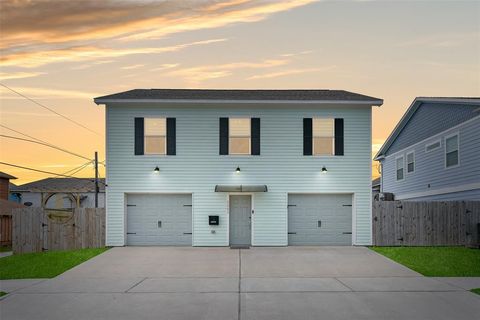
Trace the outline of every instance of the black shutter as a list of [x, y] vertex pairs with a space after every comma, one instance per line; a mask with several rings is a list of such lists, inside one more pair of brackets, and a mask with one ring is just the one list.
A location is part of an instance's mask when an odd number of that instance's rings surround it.
[[135, 141], [134, 154], [137, 155], [143, 155], [144, 153], [144, 118], [135, 118], [135, 130], [134, 137]]
[[304, 118], [303, 121], [303, 154], [306, 155], [312, 155], [312, 118]]
[[260, 118], [251, 118], [251, 155], [260, 155]]
[[219, 125], [219, 154], [222, 155], [228, 155], [229, 147], [229, 119], [227, 118], [220, 118]]
[[166, 148], [166, 154], [169, 155], [176, 155], [176, 118], [167, 118], [166, 121], [166, 139], [167, 143]]
[[335, 155], [338, 155], [343, 156], [344, 154], [344, 119], [342, 118], [337, 118], [336, 117], [334, 126], [335, 134]]

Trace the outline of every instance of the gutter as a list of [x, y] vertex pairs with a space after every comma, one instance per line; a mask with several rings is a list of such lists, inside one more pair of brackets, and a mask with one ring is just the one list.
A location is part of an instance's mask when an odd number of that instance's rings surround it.
[[207, 104], [279, 104], [357, 104], [373, 106], [380, 106], [383, 104], [383, 100], [227, 100], [229, 99], [222, 100], [218, 99], [214, 100], [202, 99], [194, 100], [196, 99], [110, 99], [94, 98], [94, 102], [98, 105], [112, 103], [166, 103], [170, 104], [174, 103]]

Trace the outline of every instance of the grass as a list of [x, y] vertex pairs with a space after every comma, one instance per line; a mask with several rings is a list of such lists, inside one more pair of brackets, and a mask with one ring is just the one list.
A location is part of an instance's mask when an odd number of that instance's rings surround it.
[[450, 277], [476, 277], [480, 276], [480, 250], [461, 247], [372, 247], [371, 249], [397, 262], [402, 264], [411, 269], [420, 273], [425, 276]]
[[2, 291], [0, 291], [0, 297], [5, 296], [3, 295], [7, 295], [7, 293]]
[[475, 288], [477, 289], [473, 289], [470, 291], [477, 294], [480, 295], [480, 288]]
[[57, 251], [38, 253], [34, 253], [22, 254], [5, 257], [0, 259], [0, 280], [9, 279], [15, 279], [52, 278], [93, 257], [107, 250], [109, 248], [97, 248], [93, 249], [84, 249], [68, 251]]

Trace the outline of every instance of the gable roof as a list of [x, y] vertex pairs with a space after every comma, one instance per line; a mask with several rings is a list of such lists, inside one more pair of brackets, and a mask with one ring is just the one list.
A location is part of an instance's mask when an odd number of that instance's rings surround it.
[[199, 102], [217, 102], [254, 103], [252, 102], [262, 103], [297, 102], [308, 103], [358, 103], [379, 106], [383, 104], [383, 100], [369, 96], [342, 90], [254, 90], [210, 89], [135, 89], [127, 91], [95, 98], [94, 99], [95, 104], [104, 104], [114, 102]]
[[444, 103], [448, 103], [454, 107], [457, 105], [469, 105], [480, 106], [480, 97], [417, 97], [412, 103], [396, 126], [373, 159], [378, 160], [384, 157], [390, 148], [407, 124], [411, 119], [420, 106], [424, 103], [429, 102]]
[[[40, 180], [36, 181], [13, 187], [9, 190], [12, 192], [95, 192], [94, 178], [47, 178]], [[99, 186], [100, 192], [105, 192], [105, 179], [99, 179]]]
[[17, 179], [17, 177], [15, 177], [4, 172], [1, 172], [0, 170], [0, 179], [7, 179], [11, 180], [13, 179]]

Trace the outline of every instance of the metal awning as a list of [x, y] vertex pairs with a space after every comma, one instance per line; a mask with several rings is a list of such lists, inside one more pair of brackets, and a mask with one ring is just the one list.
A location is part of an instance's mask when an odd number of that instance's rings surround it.
[[268, 190], [267, 185], [216, 185], [215, 188], [215, 192], [267, 192]]

